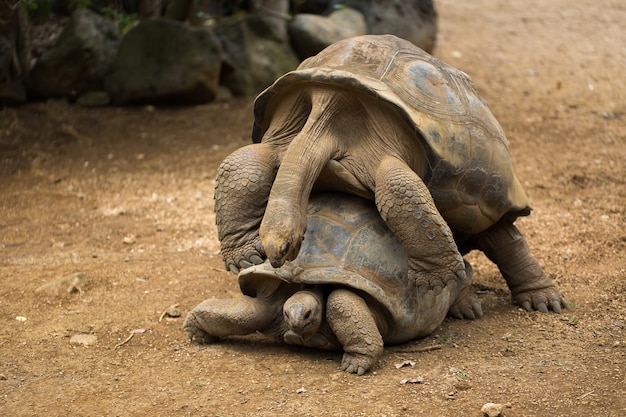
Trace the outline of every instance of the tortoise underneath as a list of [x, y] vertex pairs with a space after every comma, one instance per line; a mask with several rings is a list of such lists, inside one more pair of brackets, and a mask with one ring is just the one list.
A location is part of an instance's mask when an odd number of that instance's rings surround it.
[[426, 291], [408, 277], [408, 258], [400, 242], [382, 220], [372, 201], [344, 194], [321, 194], [312, 198], [308, 208], [307, 232], [297, 257], [277, 269], [267, 262], [240, 271], [238, 278], [243, 297], [229, 299], [207, 299], [189, 313], [184, 326], [190, 338], [202, 343], [212, 343], [222, 337], [260, 332], [291, 344], [324, 349], [344, 349], [341, 367], [344, 371], [361, 375], [374, 366], [382, 354], [384, 344], [397, 344], [430, 334], [437, 328], [448, 312], [457, 317], [473, 318], [482, 315], [480, 304], [470, 290], [471, 270], [466, 263], [466, 279], [461, 283]]

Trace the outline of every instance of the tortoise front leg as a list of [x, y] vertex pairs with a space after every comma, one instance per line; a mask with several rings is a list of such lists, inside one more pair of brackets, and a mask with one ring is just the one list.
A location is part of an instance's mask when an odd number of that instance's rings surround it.
[[215, 187], [215, 203], [216, 221], [223, 259], [227, 270], [235, 273], [252, 265], [262, 263], [266, 256], [259, 237], [259, 227], [264, 214], [273, 181], [275, 177], [278, 165], [276, 154], [267, 144], [261, 143], [246, 146], [237, 150], [228, 156], [221, 164], [218, 170]]
[[339, 342], [343, 346], [344, 352], [341, 365], [341, 369], [346, 372], [361, 375], [376, 364], [383, 352], [383, 339], [377, 326], [375, 318], [364, 300], [353, 292], [345, 289], [337, 289], [330, 293], [327, 300], [327, 308], [326, 313], [328, 322]]
[[415, 280], [419, 295], [431, 291], [440, 298], [437, 312], [422, 312], [426, 314], [432, 314], [433, 323], [441, 323], [444, 319], [448, 309], [461, 290], [469, 284], [465, 271], [464, 260], [459, 252], [450, 229], [438, 211], [430, 193], [420, 177], [402, 161], [393, 157], [387, 157], [382, 160], [376, 174], [375, 198], [377, 207], [383, 219], [400, 240], [408, 255], [409, 269], [409, 278]]
[[535, 258], [531, 255], [527, 242], [517, 227], [508, 221], [501, 221], [474, 238], [474, 245], [484, 252], [487, 257], [498, 266], [509, 287], [515, 302], [528, 311], [535, 309], [542, 312], [546, 312], [550, 309], [559, 314], [562, 308], [569, 308], [567, 303], [555, 284], [545, 273]]
[[267, 301], [247, 296], [241, 298], [231, 299], [209, 299], [202, 302], [189, 312], [183, 327], [191, 341], [195, 339], [199, 343], [211, 343], [216, 341], [221, 337], [236, 335], [245, 335], [271, 328], [278, 313]]

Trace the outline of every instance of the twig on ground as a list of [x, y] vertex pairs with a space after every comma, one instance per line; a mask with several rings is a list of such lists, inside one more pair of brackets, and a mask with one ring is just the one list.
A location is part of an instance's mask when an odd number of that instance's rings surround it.
[[114, 346], [113, 350], [115, 350], [119, 347], [127, 343], [131, 340], [135, 333], [134, 330], [125, 340], [121, 342]]
[[594, 391], [590, 391], [576, 398], [578, 400], [580, 400], [588, 396], [593, 395], [597, 395], [593, 393], [595, 392]]
[[428, 346], [419, 348], [411, 349], [400, 349], [396, 351], [400, 353], [405, 353], [424, 352], [431, 351], [440, 349], [444, 346], [442, 345], [431, 345], [433, 346]]

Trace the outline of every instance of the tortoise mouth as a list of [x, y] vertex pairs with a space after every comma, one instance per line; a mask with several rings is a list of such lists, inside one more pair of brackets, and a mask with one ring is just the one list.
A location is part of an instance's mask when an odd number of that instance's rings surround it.
[[286, 262], [294, 260], [297, 256], [300, 250], [301, 244], [303, 238], [298, 239], [291, 235], [290, 238], [283, 241], [279, 246], [274, 243], [276, 242], [270, 242], [264, 245], [268, 259], [273, 268], [281, 268]]

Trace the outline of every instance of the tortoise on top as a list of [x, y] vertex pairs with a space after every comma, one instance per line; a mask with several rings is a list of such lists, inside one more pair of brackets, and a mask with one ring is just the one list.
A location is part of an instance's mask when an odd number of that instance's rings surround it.
[[[499, 267], [517, 303], [529, 310], [560, 312], [567, 304], [557, 288], [530, 254], [526, 241], [513, 223], [516, 217], [530, 214], [529, 202], [512, 169], [505, 134], [466, 74], [447, 65], [406, 41], [391, 35], [367, 35], [337, 42], [283, 76], [256, 98], [253, 143], [234, 152], [224, 160], [218, 170], [215, 194], [216, 219], [225, 265], [233, 272], [261, 262], [267, 257], [275, 268], [297, 256], [306, 228], [306, 208], [310, 194], [319, 190], [332, 190], [359, 195], [374, 200], [384, 221], [398, 237], [408, 255], [409, 275], [423, 291], [438, 291], [451, 284], [465, 282], [465, 269], [461, 254], [479, 248]], [[432, 214], [424, 203], [434, 201]], [[457, 244], [450, 238], [446, 222], [452, 231]]]

